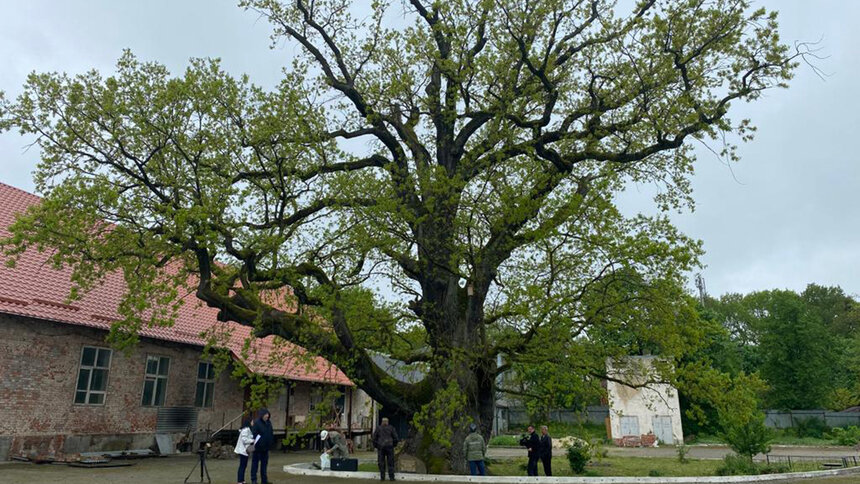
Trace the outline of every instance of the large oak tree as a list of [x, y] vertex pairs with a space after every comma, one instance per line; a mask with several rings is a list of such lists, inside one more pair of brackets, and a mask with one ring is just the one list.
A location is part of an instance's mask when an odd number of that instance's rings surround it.
[[[243, 0], [242, 5], [272, 22], [274, 43], [294, 43], [297, 53], [278, 88], [267, 90], [224, 72], [216, 61], [195, 60], [181, 77], [173, 77], [163, 66], [123, 55], [115, 75], [32, 74], [18, 100], [2, 104], [2, 126], [36, 134], [43, 156], [35, 178], [45, 201], [19, 220], [5, 246], [9, 255], [34, 245], [52, 247], [55, 262], [74, 266], [76, 282], [85, 290], [108, 271], [122, 270], [130, 284], [118, 336], [170, 319], [169, 301], [192, 280], [197, 296], [232, 321], [255, 327], [257, 336], [276, 335], [332, 360], [386, 409], [410, 418], [415, 428], [409, 445], [435, 470], [464, 465], [458, 443], [471, 419], [488, 434], [498, 389], [526, 397], [546, 390], [556, 374], [556, 390], [592, 386], [604, 375], [605, 358], [640, 351], [659, 351], [667, 363], [675, 362], [695, 343], [695, 329], [683, 324], [690, 309], [683, 294], [684, 273], [696, 264], [700, 245], [678, 233], [664, 217], [625, 217], [615, 206], [615, 196], [632, 183], [658, 186], [657, 206], [665, 210], [691, 206], [692, 141], [714, 142], [728, 158], [735, 155], [725, 136], [749, 137], [751, 125], [727, 117], [733, 103], [752, 101], [791, 78], [798, 54], [779, 42], [775, 14], [752, 9], [745, 0], [655, 0], [614, 3], [600, 0], [428, 0], [352, 2], [345, 0]], [[373, 361], [376, 353], [421, 366], [425, 378], [409, 382], [393, 378]], [[498, 377], [511, 368], [540, 377], [540, 385], [508, 385]], [[670, 363], [662, 377], [673, 378]]]

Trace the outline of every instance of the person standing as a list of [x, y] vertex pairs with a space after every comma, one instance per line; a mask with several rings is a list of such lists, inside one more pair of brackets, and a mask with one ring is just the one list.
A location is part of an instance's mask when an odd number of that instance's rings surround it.
[[399, 442], [399, 438], [394, 427], [390, 425], [388, 418], [382, 418], [380, 425], [374, 431], [372, 435], [372, 442], [378, 453], [378, 466], [380, 473], [380, 480], [385, 480], [385, 476], [386, 462], [390, 480], [394, 481], [395, 477], [394, 449]]
[[270, 484], [267, 474], [269, 452], [274, 443], [273, 427], [270, 421], [270, 412], [265, 408], [261, 408], [258, 413], [258, 419], [253, 423], [252, 432], [255, 438], [255, 449], [252, 455], [251, 476], [251, 482], [257, 484], [257, 470], [259, 465], [261, 482], [263, 484]]
[[[548, 428], [545, 424], [541, 429], [540, 443], [539, 447], [540, 451], [539, 455], [546, 476], [552, 476], [551, 462], [552, 456], [552, 440], [548, 433]], [[537, 470], [535, 470], [535, 475], [537, 475]]]
[[252, 419], [249, 415], [243, 418], [241, 425], [239, 436], [234, 451], [239, 457], [239, 466], [237, 476], [237, 484], [244, 484], [245, 480], [244, 478], [248, 461], [248, 446], [254, 442], [254, 437], [251, 428]]
[[530, 425], [527, 429], [528, 434], [522, 439], [521, 444], [527, 448], [528, 454], [527, 476], [538, 476], [537, 466], [537, 462], [539, 458], [540, 446], [540, 440], [535, 431], [534, 426]]
[[484, 462], [487, 447], [484, 438], [477, 431], [477, 424], [471, 423], [469, 427], [470, 432], [465, 439], [463, 445], [463, 452], [469, 465], [471, 475], [479, 475], [484, 476], [486, 473]]

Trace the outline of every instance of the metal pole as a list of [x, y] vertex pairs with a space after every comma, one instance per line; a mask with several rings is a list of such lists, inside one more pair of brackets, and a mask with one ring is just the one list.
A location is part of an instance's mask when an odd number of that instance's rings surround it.
[[285, 421], [284, 425], [285, 431], [285, 438], [287, 437], [287, 433], [289, 425], [289, 418], [290, 400], [290, 396], [292, 389], [292, 381], [287, 380], [286, 384], [286, 388]]
[[352, 387], [349, 387], [348, 400], [349, 398], [348, 407], [347, 418], [348, 434], [348, 438], [351, 439], [353, 438], [352, 431], [352, 415], [353, 399], [354, 393]]
[[243, 411], [239, 413], [239, 414], [224, 425], [211, 434], [210, 433], [209, 440], [211, 440], [213, 436], [219, 432], [235, 421], [243, 416], [245, 412]]

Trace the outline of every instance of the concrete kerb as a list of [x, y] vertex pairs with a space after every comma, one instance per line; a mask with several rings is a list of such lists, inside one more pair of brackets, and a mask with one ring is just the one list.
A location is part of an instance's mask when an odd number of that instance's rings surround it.
[[[395, 480], [409, 482], [448, 482], [457, 483], [550, 484], [684, 484], [719, 483], [776, 482], [856, 474], [860, 474], [860, 468], [844, 468], [832, 470], [744, 476], [700, 476], [678, 477], [540, 477], [514, 476], [478, 476], [456, 475], [398, 474]], [[284, 472], [292, 475], [372, 480], [379, 480], [379, 472], [347, 472], [315, 469], [309, 462], [283, 466]]]

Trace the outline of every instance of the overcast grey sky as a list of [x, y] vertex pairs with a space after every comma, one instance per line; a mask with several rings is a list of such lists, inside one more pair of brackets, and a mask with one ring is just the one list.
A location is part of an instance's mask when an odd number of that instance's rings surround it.
[[[836, 0], [773, 0], [757, 2], [766, 8], [780, 10], [782, 38], [787, 42], [821, 40], [822, 54], [830, 56], [816, 64], [829, 75], [824, 81], [805, 65], [800, 68], [789, 90], [772, 91], [753, 105], [736, 106], [733, 118], [750, 117], [759, 130], [754, 142], [740, 146], [741, 162], [730, 167], [705, 150], [701, 150], [694, 182], [696, 212], [671, 216], [686, 234], [705, 241], [704, 276], [711, 295], [775, 288], [802, 289], [808, 282], [841, 286], [850, 294], [860, 295], [860, 165], [856, 148], [860, 122], [860, 1]], [[129, 48], [142, 59], [162, 61], [174, 72], [181, 72], [190, 57], [221, 57], [224, 67], [233, 74], [247, 73], [257, 85], [273, 86], [295, 48], [284, 44], [270, 51], [269, 25], [254, 14], [237, 8], [234, 0], [67, 0], [0, 0], [0, 90], [11, 98], [18, 94], [27, 74], [32, 71], [63, 71], [76, 74], [93, 68], [109, 74], [124, 48]], [[0, 181], [33, 192], [32, 174], [39, 155], [35, 149], [24, 152], [28, 140], [13, 133], [0, 134]], [[650, 187], [638, 187], [622, 198], [628, 212], [650, 206]]]

